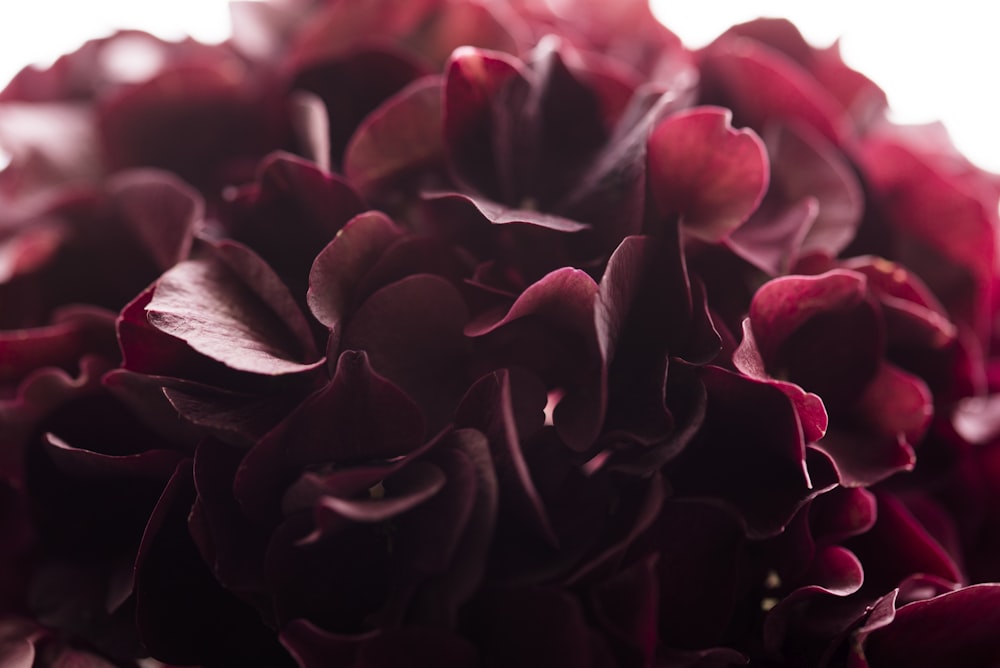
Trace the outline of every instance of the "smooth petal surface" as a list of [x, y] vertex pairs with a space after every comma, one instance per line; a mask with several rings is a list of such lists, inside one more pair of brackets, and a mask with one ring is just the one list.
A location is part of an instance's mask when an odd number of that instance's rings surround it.
[[669, 116], [655, 128], [649, 138], [649, 187], [661, 215], [679, 214], [687, 232], [703, 240], [713, 242], [724, 238], [746, 221], [761, 201], [769, 183], [769, 167], [765, 145], [755, 133], [748, 129], [735, 130], [731, 124], [731, 113], [725, 109], [714, 107], [699, 107]]
[[709, 101], [727, 106], [738, 111], [737, 121], [761, 130], [772, 122], [798, 121], [807, 124], [835, 145], [839, 145], [845, 130], [840, 106], [801, 67], [778, 52], [754, 40], [724, 35], [699, 54], [703, 88]]
[[[760, 537], [779, 533], [803, 503], [823, 490], [814, 489], [806, 469], [806, 454], [801, 427], [791, 400], [779, 389], [765, 382], [756, 381], [710, 365], [701, 370], [701, 377], [708, 391], [708, 402], [703, 427], [667, 469], [667, 477], [679, 496], [720, 499], [737, 508], [747, 525], [747, 535]], [[760, 415], [767, 415], [768, 430], [764, 431], [758, 421]]]
[[285, 489], [305, 467], [332, 464], [350, 465], [404, 456], [416, 450], [423, 441], [424, 424], [418, 408], [397, 386], [373, 372], [365, 352], [348, 351], [340, 355], [334, 377], [327, 386], [306, 400], [285, 420], [260, 441], [246, 456], [241, 465], [234, 484], [235, 496], [250, 516], [267, 516], [276, 512]]
[[767, 362], [775, 360], [782, 345], [795, 331], [811, 318], [821, 313], [848, 308], [858, 304], [864, 297], [868, 285], [863, 276], [843, 270], [835, 270], [819, 276], [794, 276], [782, 277], [769, 282], [756, 292], [750, 308], [750, 318], [762, 357]]
[[[499, 337], [509, 328], [519, 322], [531, 327], [537, 322], [541, 327], [534, 334], [536, 349], [524, 351], [533, 359], [535, 365], [545, 365], [549, 368], [536, 370], [543, 379], [557, 386], [564, 386], [565, 393], [555, 409], [555, 422], [557, 430], [570, 448], [581, 451], [591, 446], [603, 421], [605, 404], [602, 370], [599, 355], [593, 312], [598, 286], [588, 275], [579, 270], [567, 267], [550, 273], [524, 291], [505, 312], [486, 313], [470, 322], [465, 328], [466, 334], [473, 337], [482, 337], [495, 333]], [[544, 352], [544, 358], [536, 357]]]
[[194, 349], [237, 370], [270, 375], [277, 375], [307, 371], [319, 364], [309, 326], [283, 283], [260, 258], [243, 246], [228, 241], [199, 257], [180, 263], [161, 277], [146, 308], [149, 321], [159, 330], [183, 340]]
[[996, 665], [1000, 660], [1000, 644], [994, 631], [1000, 621], [1000, 584], [983, 584], [972, 586], [929, 599], [908, 604], [896, 610], [891, 623], [873, 630], [863, 642], [863, 666], [874, 668], [905, 665], [917, 668], [954, 664], [976, 668]]
[[310, 273], [310, 286], [307, 298], [311, 312], [320, 322], [332, 330], [342, 328], [344, 319], [360, 298], [357, 289], [367, 271], [373, 266], [384, 251], [401, 235], [401, 230], [386, 216], [375, 210], [352, 218], [329, 244], [315, 258]]
[[417, 168], [425, 168], [443, 159], [444, 151], [441, 132], [442, 122], [442, 80], [438, 77], [427, 77], [414, 82], [389, 99], [363, 120], [345, 149], [343, 172], [363, 193], [372, 194]]
[[829, 424], [829, 419], [821, 398], [817, 395], [806, 391], [796, 384], [773, 379], [767, 372], [764, 361], [756, 343], [750, 319], [746, 318], [743, 323], [743, 338], [739, 346], [733, 353], [733, 365], [741, 372], [751, 378], [768, 381], [780, 389], [792, 400], [802, 426], [804, 436], [807, 442], [815, 442], [823, 437]]
[[340, 349], [365, 351], [374, 370], [401, 388], [420, 405], [430, 431], [436, 432], [453, 419], [454, 412], [468, 385], [466, 363], [470, 350], [470, 342], [462, 331], [469, 319], [467, 308], [456, 288], [443, 278], [425, 274], [416, 274], [390, 284], [378, 290], [362, 303], [343, 331]]
[[495, 97], [506, 87], [512, 86], [514, 81], [524, 81], [521, 63], [506, 54], [462, 47], [454, 53], [446, 69], [444, 96], [444, 122], [443, 126], [446, 152], [459, 181], [491, 198], [500, 200], [504, 197], [496, 181], [496, 155], [494, 147], [494, 125], [492, 109]]

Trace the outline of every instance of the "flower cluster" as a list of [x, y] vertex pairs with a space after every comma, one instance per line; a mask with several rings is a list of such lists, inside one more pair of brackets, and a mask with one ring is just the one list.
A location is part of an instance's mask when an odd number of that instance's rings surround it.
[[46, 69], [26, 68], [0, 94], [0, 141], [11, 161], [0, 174], [0, 658], [10, 666], [458, 667], [994, 666], [1000, 658], [1000, 309], [997, 245], [1000, 180], [965, 161], [938, 126], [906, 127], [890, 122], [884, 92], [841, 60], [837, 47], [812, 48], [787, 21], [766, 18], [734, 27], [703, 49], [690, 50], [654, 19], [644, 0], [300, 0], [233, 3], [234, 37], [226, 44], [170, 43], [133, 30], [93, 41]]

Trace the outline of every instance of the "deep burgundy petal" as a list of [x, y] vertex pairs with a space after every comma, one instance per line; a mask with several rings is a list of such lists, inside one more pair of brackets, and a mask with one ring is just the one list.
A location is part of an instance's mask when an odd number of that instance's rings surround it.
[[467, 308], [456, 288], [441, 277], [417, 273], [380, 289], [363, 302], [348, 322], [340, 342], [341, 350], [365, 350], [374, 370], [406, 391], [422, 409], [430, 432], [436, 432], [452, 419], [459, 402], [468, 385], [466, 365], [470, 344], [463, 331], [468, 319]]
[[792, 400], [801, 423], [806, 441], [811, 443], [823, 438], [828, 426], [828, 416], [821, 398], [793, 383], [773, 379], [768, 373], [756, 341], [750, 320], [748, 317], [743, 323], [743, 338], [739, 346], [733, 353], [733, 364], [737, 370], [751, 378], [768, 381], [780, 389]]
[[365, 274], [392, 242], [399, 238], [401, 231], [386, 215], [373, 211], [352, 218], [330, 243], [318, 254], [313, 262], [309, 279], [308, 303], [313, 314], [320, 322], [332, 330], [342, 329], [345, 317], [358, 305], [360, 298], [356, 291]]
[[268, 375], [277, 375], [307, 371], [319, 365], [309, 325], [283, 283], [259, 257], [244, 246], [231, 242], [223, 242], [199, 257], [180, 263], [163, 275], [154, 288], [152, 299], [146, 307], [148, 321], [161, 331], [183, 340], [196, 350], [237, 370]]
[[249, 515], [257, 517], [273, 516], [279, 509], [281, 496], [304, 467], [332, 464], [352, 464], [389, 459], [407, 454], [417, 449], [424, 440], [424, 422], [416, 406], [397, 386], [374, 372], [364, 352], [348, 351], [340, 356], [334, 377], [327, 386], [304, 401], [288, 418], [265, 436], [247, 455], [241, 465], [234, 484], [235, 495]]
[[447, 66], [444, 93], [444, 120], [443, 127], [446, 152], [455, 172], [461, 182], [497, 201], [506, 199], [497, 178], [498, 157], [494, 147], [494, 100], [501, 91], [514, 85], [525, 85], [523, 66], [516, 59], [501, 53], [464, 47], [456, 50]]
[[224, 661], [259, 661], [265, 656], [268, 663], [277, 666], [290, 665], [289, 658], [266, 628], [254, 609], [225, 591], [214, 578], [195, 546], [188, 531], [188, 518], [195, 493], [190, 461], [180, 464], [167, 484], [149, 519], [136, 560], [136, 622], [146, 648], [161, 660], [182, 664]]
[[[599, 355], [593, 312], [598, 285], [583, 271], [567, 267], [547, 275], [524, 291], [506, 311], [486, 313], [469, 323], [464, 330], [472, 337], [485, 337], [495, 332], [500, 337], [506, 329], [521, 322], [529, 326], [539, 323], [536, 342], [532, 343], [537, 349], [523, 351], [539, 363], [553, 365], [553, 369], [534, 369], [547, 383], [564, 389], [565, 393], [555, 409], [555, 425], [566, 444], [574, 450], [583, 451], [591, 446], [603, 421], [605, 404], [603, 371]], [[535, 357], [544, 351], [546, 360]], [[510, 351], [516, 357], [521, 351]]]
[[1000, 659], [1000, 646], [995, 631], [1000, 620], [1000, 584], [983, 584], [965, 588], [926, 600], [908, 604], [896, 610], [895, 616], [889, 624], [871, 631], [863, 643], [863, 666], [874, 668], [906, 665], [916, 668], [946, 665], [960, 665], [972, 668], [994, 666]]
[[[756, 381], [716, 367], [705, 367], [700, 374], [708, 392], [708, 404], [702, 428], [682, 452], [666, 469], [668, 479], [679, 495], [686, 497], [711, 497], [731, 503], [743, 515], [749, 536], [773, 535], [781, 530], [805, 501], [822, 491], [813, 487], [806, 469], [804, 443], [801, 428], [792, 402], [781, 390], [766, 382]], [[767, 415], [766, 429], [759, 418]]]
[[533, 375], [522, 370], [503, 369], [484, 376], [471, 386], [456, 412], [456, 425], [475, 427], [485, 434], [495, 461], [497, 479], [505, 508], [519, 515], [555, 548], [558, 543], [549, 518], [531, 475], [522, 448], [522, 442], [526, 442], [542, 426], [547, 398], [544, 385]]
[[444, 149], [441, 135], [443, 86], [441, 77], [420, 78], [387, 100], [364, 119], [351, 138], [345, 150], [343, 172], [362, 193], [370, 195], [395, 184], [413, 170], [430, 168], [444, 160]]

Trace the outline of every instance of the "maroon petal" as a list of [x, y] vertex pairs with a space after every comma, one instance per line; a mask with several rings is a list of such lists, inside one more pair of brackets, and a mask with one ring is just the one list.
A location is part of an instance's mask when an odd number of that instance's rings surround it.
[[774, 604], [764, 620], [763, 639], [768, 652], [793, 665], [822, 665], [823, 658], [861, 617], [865, 612], [864, 601], [851, 596], [859, 590], [863, 581], [862, 565], [850, 551], [835, 546], [821, 550], [811, 564], [807, 582], [815, 583], [797, 588], [779, 601], [764, 599], [761, 604]]
[[606, 430], [620, 429], [648, 443], [664, 439], [673, 426], [673, 418], [665, 402], [668, 357], [697, 358], [701, 349], [718, 351], [718, 336], [705, 310], [694, 303], [690, 283], [678, 241], [649, 237], [627, 237], [610, 258], [600, 283], [595, 312], [598, 340], [608, 372], [609, 403]]
[[870, 486], [898, 472], [912, 470], [916, 462], [916, 457], [913, 449], [906, 441], [901, 434], [894, 437], [877, 437], [867, 430], [859, 430], [848, 425], [828, 432], [822, 440], [813, 446], [828, 455], [834, 464], [841, 485], [849, 487]]
[[725, 238], [751, 215], [763, 198], [769, 182], [769, 168], [765, 146], [755, 133], [746, 129], [736, 130], [730, 125], [731, 114], [728, 110], [712, 107], [700, 107], [675, 114], [662, 121], [652, 132], [648, 144], [650, 188], [661, 215], [678, 214], [687, 231], [699, 238], [712, 242]]
[[283, 652], [254, 609], [225, 591], [214, 578], [195, 546], [188, 531], [188, 519], [195, 493], [190, 464], [188, 460], [180, 465], [167, 484], [147, 524], [135, 563], [136, 599], [136, 623], [145, 646], [151, 653], [165, 661], [179, 664], [210, 663], [233, 660], [240, 662], [264, 660], [278, 666], [284, 659]]
[[[863, 200], [860, 186], [850, 166], [842, 155], [822, 137], [809, 128], [779, 126], [766, 134], [771, 166], [771, 180], [767, 196], [756, 214], [733, 234], [731, 241], [734, 249], [772, 274], [787, 272], [799, 256], [816, 252], [835, 257], [853, 240], [862, 214]], [[776, 230], [784, 232], [779, 243], [774, 238]]]
[[166, 479], [181, 458], [179, 453], [163, 449], [154, 449], [132, 454], [114, 455], [71, 446], [56, 435], [48, 433], [43, 437], [47, 452], [54, 465], [63, 472], [76, 478], [86, 479], [91, 478], [101, 479], [122, 476]]
[[864, 565], [866, 590], [876, 593], [888, 591], [899, 586], [911, 575], [927, 575], [953, 583], [960, 583], [963, 579], [961, 571], [948, 553], [923, 527], [898, 499], [887, 493], [877, 493], [878, 509], [877, 519], [871, 530], [852, 539], [845, 545], [861, 558]]
[[426, 66], [409, 53], [388, 44], [361, 45], [343, 52], [334, 57], [315, 61], [300, 69], [290, 85], [291, 90], [312, 92], [323, 102], [328, 119], [327, 124], [332, 164], [339, 165], [348, 141], [365, 117], [391, 96], [428, 73]]
[[113, 314], [102, 309], [78, 307], [63, 309], [53, 315], [52, 322], [46, 326], [28, 329], [0, 330], [0, 359], [4, 359], [0, 371], [0, 388], [9, 383], [14, 385], [34, 371], [46, 367], [55, 367], [70, 370], [77, 366], [79, 358], [85, 354], [99, 354], [111, 361], [118, 357], [113, 346], [109, 348], [108, 343], [113, 340]]
[[245, 451], [207, 437], [199, 446], [195, 453], [193, 473], [196, 496], [188, 520], [190, 534], [202, 558], [220, 584], [234, 592], [258, 591], [262, 588], [264, 555], [267, 543], [267, 532], [247, 518], [233, 494], [233, 481]]
[[901, 438], [912, 445], [918, 444], [927, 430], [933, 415], [933, 399], [929, 390], [922, 380], [897, 368], [889, 363], [883, 363], [861, 398], [858, 405], [865, 421], [880, 435], [891, 438]]
[[484, 197], [446, 192], [428, 192], [423, 194], [427, 200], [463, 201], [473, 205], [482, 216], [491, 223], [498, 225], [515, 224], [519, 223], [557, 231], [569, 233], [577, 232], [590, 228], [586, 224], [572, 219], [534, 209], [510, 207]]
[[739, 575], [744, 557], [745, 533], [740, 520], [735, 514], [715, 504], [676, 499], [668, 501], [654, 524], [638, 543], [637, 549], [651, 550], [659, 554], [657, 565], [659, 588], [659, 640], [669, 647], [680, 649], [699, 649], [719, 643], [734, 613], [738, 598]]
[[815, 394], [806, 391], [796, 384], [773, 379], [766, 371], [764, 362], [756, 342], [749, 318], [743, 321], [743, 338], [739, 346], [733, 353], [733, 365], [742, 373], [753, 379], [768, 381], [785, 393], [793, 402], [803, 430], [803, 434], [808, 444], [817, 441], [823, 437], [828, 427], [828, 416], [821, 398]]
[[580, 603], [568, 592], [552, 588], [525, 588], [488, 591], [471, 604], [470, 617], [471, 635], [483, 654], [495, 665], [541, 668], [554, 665], [564, 665], [582, 668], [609, 668], [616, 665], [604, 638], [597, 630], [589, 626]]
[[333, 379], [325, 388], [304, 401], [288, 418], [265, 436], [244, 458], [234, 484], [234, 494], [248, 514], [255, 517], [274, 515], [279, 508], [282, 494], [305, 467], [335, 464], [348, 465], [394, 458], [411, 453], [423, 443], [424, 425], [419, 410], [397, 386], [373, 372], [365, 352], [347, 351], [340, 356]]
[[345, 150], [343, 170], [348, 179], [364, 194], [369, 195], [393, 184], [413, 170], [439, 163], [445, 157], [441, 134], [443, 86], [441, 77], [420, 78], [386, 101], [364, 119], [355, 132]]
[[805, 501], [824, 490], [813, 488], [806, 467], [806, 455], [802, 432], [793, 404], [781, 390], [768, 383], [753, 380], [716, 367], [706, 367], [700, 371], [708, 393], [708, 403], [702, 428], [682, 452], [666, 469], [668, 478], [679, 496], [718, 499], [727, 502], [739, 510], [747, 524], [748, 535], [761, 537], [779, 533]]
[[197, 258], [180, 263], [161, 277], [146, 308], [148, 320], [159, 330], [181, 339], [197, 351], [234, 369], [267, 375], [278, 375], [306, 371], [314, 368], [323, 360], [315, 360], [316, 354], [309, 326], [284, 284], [262, 260], [247, 248], [232, 242], [223, 242]]
[[807, 196], [790, 205], [773, 204], [766, 199], [748, 221], [735, 230], [724, 243], [735, 254], [771, 276], [776, 276], [789, 273], [808, 233], [818, 217], [820, 204], [813, 196]]
[[772, 186], [778, 180], [784, 196], [791, 202], [807, 196], [816, 197], [819, 205], [818, 215], [803, 241], [801, 253], [822, 252], [832, 256], [838, 255], [853, 239], [862, 216], [863, 196], [859, 182], [847, 160], [824, 138], [805, 129], [794, 130], [786, 129], [778, 133], [776, 155], [772, 162]]
[[[461, 455], [452, 452], [442, 463], [451, 484], [442, 491], [441, 502], [448, 498], [453, 509], [450, 516], [455, 517], [454, 507], [468, 507], [470, 511], [460, 536], [450, 553], [450, 561], [445, 572], [433, 576], [422, 584], [414, 604], [418, 618], [454, 627], [460, 609], [481, 586], [489, 552], [494, 542], [499, 500], [498, 480], [494, 468], [494, 461], [483, 435], [475, 430], [465, 429], [453, 432], [451, 440]], [[424, 541], [433, 534], [422, 530], [417, 524], [416, 540]], [[424, 512], [433, 518], [446, 516], [431, 505]], [[465, 484], [458, 484], [462, 478], [466, 478]], [[475, 489], [470, 491], [472, 478]]]
[[544, 410], [547, 400], [545, 388], [537, 378], [524, 371], [504, 369], [485, 376], [471, 386], [456, 413], [456, 425], [474, 427], [486, 435], [495, 463], [497, 479], [506, 509], [516, 513], [553, 547], [558, 546], [558, 540], [530, 472], [521, 446], [541, 427], [544, 421]]
[[866, 275], [870, 290], [879, 298], [887, 325], [890, 346], [895, 344], [915, 348], [941, 348], [953, 342], [958, 336], [957, 328], [949, 319], [947, 312], [937, 299], [916, 275], [899, 264], [876, 257], [867, 256], [844, 261], [844, 268]]
[[620, 572], [594, 588], [592, 596], [595, 615], [601, 624], [615, 637], [637, 652], [644, 666], [651, 664], [659, 643], [658, 624], [659, 601], [656, 595], [659, 586], [656, 566], [659, 555], [653, 554]]
[[194, 382], [177, 381], [166, 378], [149, 377], [173, 409], [175, 419], [177, 414], [192, 424], [205, 429], [223, 441], [248, 447], [257, 441], [295, 408], [302, 396], [302, 391], [277, 391], [270, 394], [257, 394], [246, 392], [238, 392]]
[[775, 50], [758, 42], [743, 38], [724, 36], [702, 51], [700, 60], [702, 79], [703, 97], [710, 101], [737, 110], [739, 123], [763, 130], [771, 122], [798, 121], [810, 126], [835, 145], [839, 145], [844, 132], [842, 113], [836, 101], [798, 65]]
[[374, 370], [403, 389], [421, 406], [430, 431], [435, 432], [451, 421], [458, 404], [468, 385], [465, 362], [471, 344], [462, 331], [468, 319], [467, 308], [456, 288], [441, 277], [418, 273], [379, 289], [362, 303], [345, 328], [340, 345], [343, 350], [362, 350], [366, 352]]
[[496, 175], [498, 157], [495, 151], [493, 105], [500, 91], [519, 80], [523, 83], [525, 75], [521, 63], [507, 54], [464, 47], [456, 50], [446, 68], [444, 96], [444, 119], [443, 128], [446, 151], [454, 170], [462, 182], [482, 192], [494, 200], [504, 200]]
[[646, 207], [647, 187], [647, 149], [652, 129], [678, 105], [673, 92], [661, 95], [638, 120], [633, 121], [626, 115], [615, 134], [611, 136], [558, 208], [575, 218], [592, 224], [607, 241], [609, 246], [630, 235], [638, 234], [641, 230]]
[[283, 280], [300, 303], [307, 288], [308, 269], [316, 256], [335, 236], [349, 220], [366, 209], [358, 194], [350, 184], [339, 176], [325, 172], [316, 165], [294, 155], [278, 152], [269, 155], [259, 165], [255, 182], [241, 188], [219, 206], [218, 215], [228, 237], [247, 246], [261, 257]]
[[147, 170], [135, 170], [116, 175], [109, 184], [109, 190], [122, 218], [142, 244], [161, 270], [166, 270], [187, 256], [190, 248], [195, 225], [201, 223], [204, 212], [204, 204], [200, 196], [187, 185], [170, 173]]
[[778, 351], [787, 338], [811, 318], [819, 314], [848, 308], [857, 305], [866, 296], [867, 284], [863, 276], [846, 270], [834, 270], [818, 276], [793, 276], [781, 277], [768, 282], [756, 292], [750, 308], [750, 318], [761, 355], [767, 364], [778, 358]]
[[605, 391], [593, 312], [598, 286], [589, 275], [580, 270], [567, 267], [552, 272], [527, 288], [505, 313], [487, 313], [468, 324], [464, 331], [471, 337], [482, 337], [504, 329], [519, 321], [540, 322], [553, 330], [552, 334], [540, 334], [545, 339], [532, 343], [539, 349], [524, 351], [532, 356], [554, 347], [552, 353], [562, 359], [538, 360], [543, 363], [566, 364], [569, 368], [555, 370], [561, 377], [570, 374], [571, 378], [545, 378], [548, 374], [540, 372], [540, 376], [553, 385], [564, 387], [566, 393], [555, 408], [554, 417], [556, 428], [567, 445], [574, 450], [583, 451], [591, 446], [603, 422], [605, 405]]
[[411, 510], [437, 494], [446, 483], [445, 475], [438, 467], [418, 461], [410, 464], [401, 471], [390, 476], [377, 487], [378, 491], [370, 491], [370, 498], [343, 498], [327, 495], [320, 498], [317, 503], [316, 510], [317, 526], [320, 532], [326, 531], [329, 525], [336, 525], [339, 518], [355, 522], [375, 523], [384, 521]]
[[[886, 207], [890, 222], [904, 233], [911, 233], [960, 267], [968, 267], [982, 280], [991, 275], [995, 261], [994, 236], [998, 214], [980, 194], [942, 170], [901, 143], [888, 138], [875, 138], [865, 142], [862, 158], [866, 172], [879, 197], [885, 199], [890, 206]], [[951, 222], [943, 229], [938, 223], [941, 219]]]
[[946, 665], [959, 665], [973, 668], [993, 666], [1000, 662], [1000, 644], [995, 631], [1000, 621], [1000, 585], [990, 583], [972, 586], [929, 599], [908, 604], [896, 610], [891, 623], [872, 630], [863, 641], [861, 665], [873, 668], [893, 666], [932, 667]]
[[313, 315], [323, 324], [332, 330], [342, 329], [345, 318], [356, 306], [360, 297], [356, 291], [365, 274], [392, 243], [400, 237], [402, 231], [386, 216], [375, 210], [352, 218], [330, 243], [316, 256], [310, 272], [308, 302]]
[[870, 530], [876, 521], [877, 503], [875, 495], [864, 488], [853, 488], [839, 487], [814, 499], [809, 508], [809, 520], [812, 533], [817, 541], [836, 543], [850, 537], [862, 534]]
[[[104, 150], [111, 170], [147, 166], [165, 169], [208, 191], [236, 182], [247, 180], [257, 159], [280, 145], [282, 126], [273, 120], [274, 108], [250, 84], [242, 63], [233, 57], [223, 63], [192, 65], [165, 70], [150, 79], [131, 87], [124, 87], [100, 99], [98, 125]], [[178, 137], [197, 137], [197, 141], [177, 141]]]

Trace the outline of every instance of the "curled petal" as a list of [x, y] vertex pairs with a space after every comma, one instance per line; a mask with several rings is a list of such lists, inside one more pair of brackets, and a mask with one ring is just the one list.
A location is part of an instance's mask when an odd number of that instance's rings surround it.
[[818, 314], [848, 308], [859, 304], [866, 295], [867, 283], [863, 275], [844, 270], [833, 270], [819, 276], [791, 276], [781, 277], [768, 282], [757, 291], [750, 306], [750, 317], [761, 355], [766, 363], [775, 360], [782, 345], [793, 333], [807, 321]]
[[915, 668], [930, 668], [943, 665], [959, 665], [971, 668], [986, 668], [1000, 663], [1000, 644], [994, 631], [1000, 623], [1000, 585], [992, 583], [972, 586], [902, 606], [889, 616], [890, 621], [876, 628], [870, 622], [862, 634], [858, 634], [856, 651], [861, 655], [858, 665], [873, 668], [905, 665]]
[[769, 182], [769, 167], [765, 145], [755, 133], [747, 129], [736, 130], [731, 125], [731, 111], [714, 107], [699, 107], [669, 116], [655, 128], [649, 138], [649, 181], [654, 200], [662, 214], [679, 214], [686, 230], [696, 237], [713, 242], [724, 238], [746, 221], [761, 202]]
[[376, 211], [371, 211], [357, 216], [349, 221], [331, 242], [315, 258], [309, 276], [308, 304], [314, 316], [323, 324], [332, 330], [343, 327], [342, 321], [360, 297], [355, 293], [366, 271], [373, 266], [381, 255], [402, 233], [386, 215]]
[[234, 482], [234, 493], [248, 514], [260, 517], [275, 513], [285, 489], [305, 467], [331, 464], [349, 465], [389, 459], [409, 454], [419, 447], [423, 439], [424, 425], [418, 408], [397, 386], [373, 372], [365, 352], [348, 351], [340, 355], [333, 379], [325, 388], [308, 398], [284, 421], [262, 439], [244, 458]]
[[733, 355], [733, 364], [741, 372], [749, 377], [770, 382], [781, 390], [792, 400], [799, 418], [806, 441], [811, 443], [820, 440], [826, 432], [829, 422], [828, 416], [821, 398], [817, 395], [806, 391], [796, 384], [771, 378], [767, 372], [756, 342], [749, 318], [743, 321], [743, 339]]
[[876, 375], [866, 389], [858, 405], [868, 423], [880, 434], [891, 438], [900, 437], [913, 445], [918, 444], [926, 431], [933, 415], [933, 398], [926, 384], [918, 378], [899, 369], [888, 363], [882, 363]]

